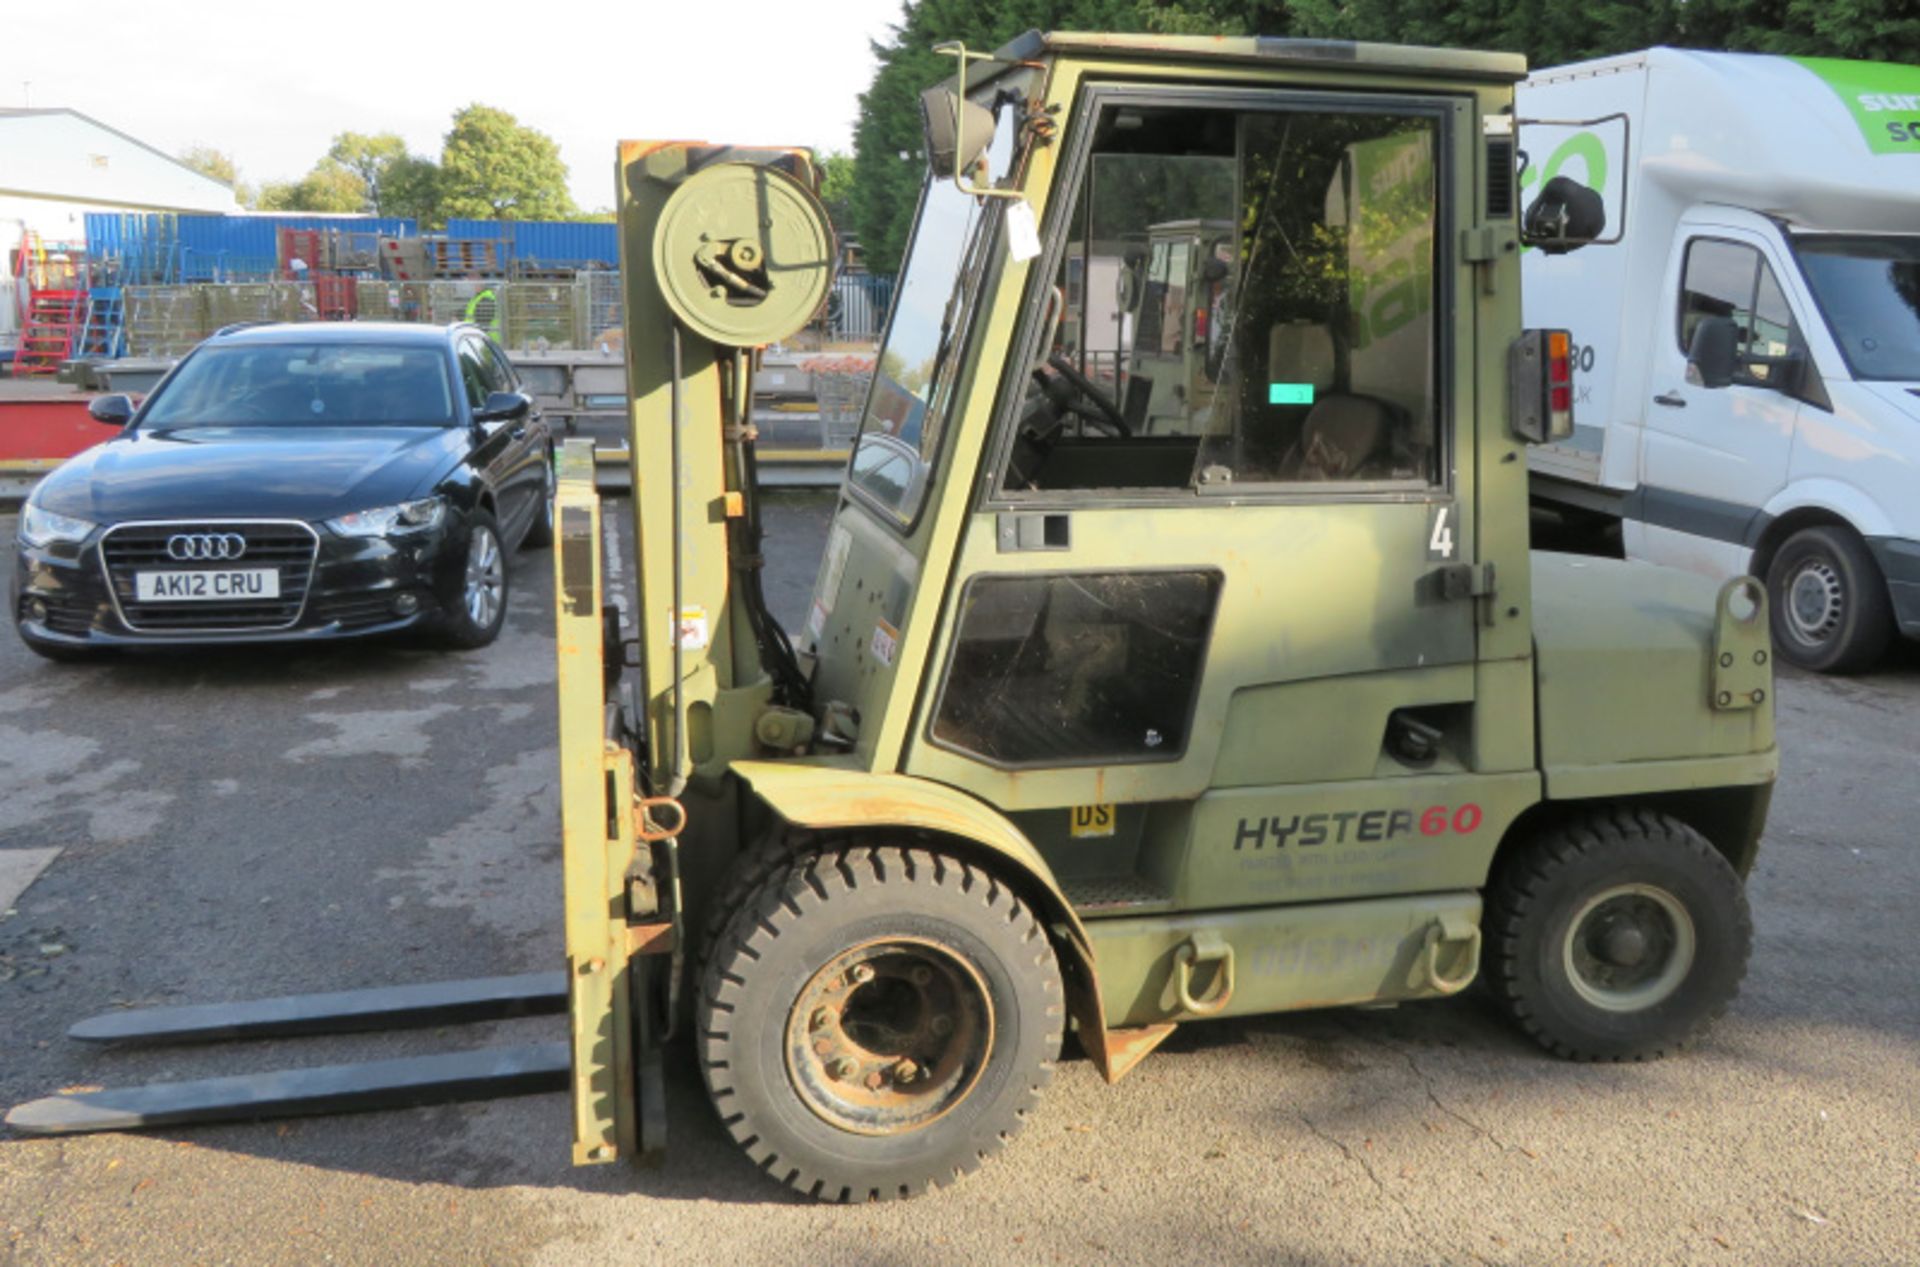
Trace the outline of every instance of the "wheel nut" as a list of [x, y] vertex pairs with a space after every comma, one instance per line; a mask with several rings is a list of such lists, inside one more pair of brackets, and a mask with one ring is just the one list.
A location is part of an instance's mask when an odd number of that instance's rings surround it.
[[875, 974], [874, 969], [868, 964], [862, 963], [853, 967], [850, 974], [852, 981], [856, 984], [865, 984], [873, 981]]
[[816, 1030], [825, 1029], [830, 1023], [833, 1016], [827, 1007], [818, 1007], [812, 1014], [810, 1018], [810, 1028]]
[[851, 1059], [841, 1058], [829, 1063], [828, 1070], [830, 1076], [837, 1080], [844, 1081], [852, 1078], [857, 1072], [857, 1067]]
[[932, 973], [930, 969], [924, 966], [917, 966], [910, 972], [910, 978], [914, 985], [925, 987], [932, 982]]
[[953, 1027], [953, 1020], [947, 1015], [936, 1015], [929, 1021], [929, 1027], [932, 1033], [938, 1036], [944, 1036], [950, 1033]]
[[899, 1062], [892, 1070], [892, 1075], [897, 1082], [904, 1083], [912, 1083], [919, 1075], [919, 1069], [913, 1060], [907, 1059]]

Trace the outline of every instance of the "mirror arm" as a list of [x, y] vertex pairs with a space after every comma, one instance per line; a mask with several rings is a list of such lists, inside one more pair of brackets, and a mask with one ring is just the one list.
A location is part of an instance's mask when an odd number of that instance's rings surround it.
[[957, 85], [954, 103], [954, 152], [956, 160], [952, 178], [957, 188], [968, 195], [989, 198], [1020, 199], [1022, 195], [1018, 190], [1002, 190], [974, 184], [968, 178], [958, 160], [967, 153], [963, 136], [967, 90], [966, 75], [968, 60], [983, 61], [995, 60], [990, 54], [969, 53], [963, 41], [947, 41], [934, 45], [932, 52], [953, 55], [957, 62]]

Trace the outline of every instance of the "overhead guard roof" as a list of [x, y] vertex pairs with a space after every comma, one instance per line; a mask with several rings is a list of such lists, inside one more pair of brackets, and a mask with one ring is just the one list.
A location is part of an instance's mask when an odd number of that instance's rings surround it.
[[1242, 65], [1273, 66], [1287, 64], [1347, 66], [1383, 74], [1510, 83], [1526, 78], [1528, 65], [1521, 54], [1326, 40], [1291, 39], [1256, 36], [1228, 37], [1030, 31], [1014, 39], [995, 54], [998, 61], [1032, 60], [1049, 55], [1146, 60], [1156, 59]]

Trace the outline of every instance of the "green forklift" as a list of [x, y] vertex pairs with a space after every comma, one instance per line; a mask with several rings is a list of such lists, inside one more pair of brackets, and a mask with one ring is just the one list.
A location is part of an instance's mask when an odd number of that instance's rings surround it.
[[[555, 974], [106, 1017], [76, 1028], [81, 1038], [232, 1037], [566, 1011], [564, 1044], [49, 1098], [9, 1115], [22, 1130], [92, 1130], [569, 1087], [578, 1163], [651, 1156], [664, 1145], [663, 1045], [690, 1042], [722, 1126], [773, 1180], [826, 1201], [894, 1199], [953, 1181], [1008, 1144], [1035, 1110], [1069, 1042], [1116, 1082], [1179, 1025], [1213, 1018], [1453, 997], [1477, 978], [1548, 1052], [1579, 1061], [1645, 1060], [1683, 1047], [1729, 1005], [1745, 970], [1752, 933], [1745, 894], [1776, 771], [1765, 594], [1748, 578], [1720, 587], [1646, 565], [1529, 552], [1526, 447], [1571, 431], [1567, 334], [1520, 328], [1520, 249], [1573, 250], [1603, 232], [1594, 194], [1564, 179], [1519, 206], [1513, 103], [1519, 56], [1334, 42], [1032, 33], [989, 55], [950, 45], [955, 74], [922, 98], [927, 169], [912, 242], [803, 629], [783, 630], [764, 601], [751, 400], [757, 349], [796, 332], [825, 302], [836, 252], [806, 151], [626, 142], [618, 166], [631, 408], [633, 599], [624, 624], [612, 601], [589, 452], [570, 446], [558, 482], [555, 580], [568, 959]], [[1143, 337], [1148, 268], [1126, 303], [1110, 298], [1141, 243], [1186, 253], [1175, 339]]]

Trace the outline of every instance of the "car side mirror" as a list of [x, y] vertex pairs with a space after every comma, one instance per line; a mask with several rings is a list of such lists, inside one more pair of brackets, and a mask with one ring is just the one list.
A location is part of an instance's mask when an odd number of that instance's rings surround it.
[[475, 422], [518, 421], [528, 416], [533, 406], [533, 400], [524, 393], [495, 391], [489, 394], [484, 403], [474, 414]]
[[111, 394], [93, 398], [88, 405], [89, 416], [101, 423], [124, 428], [132, 416], [135, 408], [131, 399], [127, 394]]
[[1708, 316], [1700, 319], [1696, 325], [1688, 350], [1687, 377], [1690, 383], [1709, 389], [1724, 388], [1732, 384], [1737, 364], [1737, 326], [1730, 317]]
[[1525, 213], [1521, 234], [1522, 242], [1551, 255], [1564, 254], [1593, 242], [1606, 231], [1605, 199], [1596, 191], [1568, 177], [1557, 176], [1547, 182], [1542, 191]]

